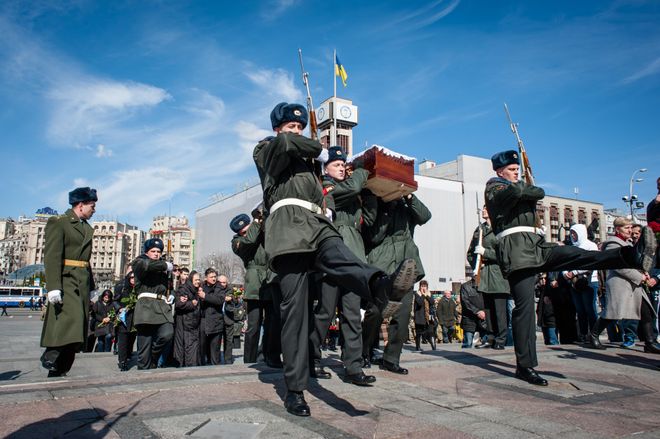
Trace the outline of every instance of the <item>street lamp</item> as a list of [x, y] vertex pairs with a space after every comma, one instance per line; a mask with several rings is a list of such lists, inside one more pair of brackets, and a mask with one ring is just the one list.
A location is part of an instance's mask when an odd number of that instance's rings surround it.
[[[630, 216], [634, 221], [634, 213], [633, 215], [634, 210], [633, 205], [637, 199], [637, 195], [633, 195], [633, 186], [635, 182], [642, 182], [644, 178], [635, 178], [635, 176], [638, 172], [641, 173], [647, 172], [647, 168], [641, 168], [633, 172], [630, 179], [629, 184], [629, 195], [621, 198], [625, 203], [629, 204]], [[639, 209], [639, 203], [636, 203], [636, 205]]]

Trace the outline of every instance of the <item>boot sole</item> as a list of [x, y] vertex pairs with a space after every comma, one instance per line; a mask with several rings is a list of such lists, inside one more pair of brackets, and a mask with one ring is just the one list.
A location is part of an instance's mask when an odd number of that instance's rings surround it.
[[657, 248], [657, 242], [653, 230], [648, 227], [643, 227], [642, 232], [642, 239], [644, 239], [645, 245], [641, 263], [642, 267], [642, 270], [648, 273], [652, 270], [655, 264], [654, 257], [655, 259]]
[[386, 319], [391, 317], [401, 308], [402, 304], [401, 302], [389, 301], [381, 313], [383, 319]]
[[403, 296], [411, 290], [416, 280], [416, 262], [412, 259], [406, 259], [400, 265], [395, 273], [392, 285], [390, 300], [399, 301], [403, 298]]

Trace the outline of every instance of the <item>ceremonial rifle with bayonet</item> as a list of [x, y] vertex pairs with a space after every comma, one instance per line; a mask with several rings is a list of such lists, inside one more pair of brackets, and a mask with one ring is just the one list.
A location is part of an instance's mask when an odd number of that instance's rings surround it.
[[[477, 253], [474, 270], [474, 277], [475, 285], [478, 287], [480, 280], [481, 268], [483, 264], [483, 258], [481, 254]], [[478, 219], [478, 227], [479, 231], [478, 238], [478, 246], [481, 247], [483, 246], [483, 229], [481, 225], [481, 210], [479, 207], [479, 203], [478, 194], [476, 194], [476, 207]]]
[[[516, 138], [520, 157], [521, 180], [525, 181], [526, 184], [530, 185], [534, 185], [534, 178], [526, 149], [518, 131], [518, 124], [514, 123], [510, 115], [508, 107], [506, 103], [504, 103], [504, 107], [510, 126], [511, 131], [513, 132]], [[536, 217], [536, 228], [542, 228], [542, 222], [537, 210]]]
[[525, 146], [519, 134], [518, 129], [518, 124], [513, 122], [509, 112], [508, 106], [504, 102], [504, 107], [510, 126], [511, 131], [513, 132], [516, 138], [519, 152], [520, 156], [521, 168], [521, 177], [526, 183], [530, 185], [534, 185], [534, 180], [528, 156], [526, 151]]
[[[302, 51], [299, 47], [299, 58], [301, 69], [303, 82], [305, 86], [307, 96], [306, 103], [309, 119], [310, 139], [319, 141], [316, 115], [311, 94], [309, 83], [309, 75], [304, 68], [302, 55]], [[319, 180], [322, 178], [322, 163], [316, 160], [313, 161], [314, 171]]]

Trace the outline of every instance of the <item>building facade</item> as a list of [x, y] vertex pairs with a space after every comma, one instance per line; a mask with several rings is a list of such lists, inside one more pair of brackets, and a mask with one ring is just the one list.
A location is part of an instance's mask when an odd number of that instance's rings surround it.
[[164, 253], [176, 264], [182, 267], [192, 268], [193, 261], [195, 236], [195, 231], [191, 228], [187, 217], [165, 216], [158, 216], [153, 219], [151, 227], [149, 231], [149, 237], [156, 237], [162, 239], [165, 246]]

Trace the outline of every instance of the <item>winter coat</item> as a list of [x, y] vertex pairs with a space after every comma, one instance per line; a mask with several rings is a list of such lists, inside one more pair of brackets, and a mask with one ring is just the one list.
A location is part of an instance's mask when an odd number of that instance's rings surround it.
[[[130, 297], [133, 292], [133, 287], [131, 287], [129, 278], [130, 274], [124, 278], [124, 280], [116, 285], [114, 290], [113, 299], [118, 316], [119, 314], [119, 310], [127, 306], [122, 299]], [[124, 318], [125, 324], [121, 323], [115, 328], [119, 331], [129, 331], [133, 329], [133, 321], [134, 309], [126, 309]]]
[[457, 307], [456, 303], [453, 299], [449, 298], [449, 299], [443, 296], [439, 301], [437, 305], [437, 315], [439, 324], [445, 327], [450, 327], [455, 326], [459, 315], [457, 311]]
[[45, 230], [44, 260], [48, 291], [61, 290], [62, 304], [55, 305], [48, 303], [42, 331], [40, 343], [42, 347], [56, 347], [76, 343], [86, 343], [87, 337], [89, 314], [89, 292], [94, 289], [93, 275], [90, 267], [77, 267], [64, 265], [64, 259], [89, 262], [92, 250], [93, 228], [85, 221], [81, 221], [70, 208], [62, 215], [49, 217]]
[[254, 148], [253, 157], [262, 183], [264, 206], [268, 210], [278, 201], [287, 198], [295, 198], [312, 203], [321, 209], [321, 213], [315, 213], [303, 207], [295, 205], [286, 205], [270, 213], [265, 222], [265, 241], [264, 246], [270, 268], [274, 270], [273, 261], [279, 255], [315, 252], [319, 243], [328, 238], [340, 236], [329, 219], [325, 216], [324, 197], [321, 185], [315, 174], [314, 158], [320, 155], [322, 148], [320, 142], [292, 133], [280, 133], [275, 137], [270, 137], [263, 140]]
[[270, 274], [264, 246], [264, 239], [263, 226], [261, 222], [253, 221], [248, 227], [247, 232], [244, 237], [236, 233], [232, 240], [232, 249], [235, 254], [240, 257], [246, 270], [244, 278], [244, 300], [272, 300], [271, 289], [265, 287]]
[[481, 259], [481, 268], [479, 274], [479, 281], [478, 290], [484, 293], [509, 294], [510, 290], [509, 283], [504, 277], [498, 263], [496, 250], [497, 240], [489, 224], [485, 222], [479, 225], [475, 231], [467, 253], [467, 258], [470, 265], [476, 270], [475, 264], [478, 257], [474, 251], [479, 242], [479, 231], [482, 230], [482, 247], [484, 247], [485, 251]]
[[[613, 269], [607, 271], [606, 283], [607, 307], [601, 312], [601, 317], [607, 319], [628, 319], [639, 320], [641, 317], [641, 310], [642, 300], [646, 300], [650, 302], [641, 285], [644, 278], [643, 272], [637, 269], [627, 268], [625, 269]], [[625, 241], [615, 235], [606, 240], [603, 246], [603, 250], [633, 245], [629, 242]]]
[[435, 310], [430, 310], [435, 307], [434, 301], [431, 296], [426, 296], [415, 293], [413, 303], [414, 323], [421, 325], [433, 324], [432, 315], [435, 315]]
[[106, 305], [100, 297], [97, 302], [93, 304], [92, 309], [93, 318], [94, 326], [93, 332], [96, 337], [105, 336], [114, 333], [112, 332], [114, 322], [110, 322], [101, 326], [103, 319], [107, 317], [110, 310], [114, 308], [113, 302], [109, 301]]
[[[542, 188], [520, 182], [513, 183], [501, 178], [497, 177], [490, 179], [487, 183], [485, 191], [485, 200], [494, 234], [496, 235], [507, 229], [518, 226], [536, 227], [536, 206], [538, 201], [544, 198], [545, 194]], [[545, 264], [552, 249], [557, 244], [546, 242], [543, 236], [530, 232], [518, 232], [504, 237], [497, 242], [496, 249], [498, 262], [505, 278], [511, 273], [516, 270], [539, 267]]]
[[461, 285], [460, 293], [462, 308], [461, 328], [466, 332], [471, 332], [484, 331], [486, 328], [485, 320], [479, 319], [476, 314], [480, 311], [485, 311], [483, 295], [475, 286], [472, 280]]
[[386, 203], [378, 199], [377, 215], [374, 224], [367, 228], [364, 233], [365, 243], [369, 248], [367, 256], [368, 262], [388, 274], [392, 274], [403, 260], [410, 258], [415, 259], [417, 270], [417, 281], [421, 280], [425, 274], [418, 248], [414, 241], [414, 226], [423, 225], [431, 219], [431, 211], [413, 194], [410, 199], [404, 198]]
[[[138, 298], [141, 293], [148, 292], [163, 296], [167, 298], [168, 293], [167, 288], [169, 282], [167, 268], [167, 262], [160, 260], [153, 260], [142, 254], [131, 263], [135, 277], [135, 287], [134, 291]], [[134, 309], [133, 324], [138, 325], [143, 324], [158, 325], [166, 323], [173, 323], [172, 306], [161, 299], [155, 298], [142, 297], [138, 299]]]
[[[174, 350], [173, 354], [180, 366], [199, 366], [201, 362], [200, 339], [201, 306], [197, 294], [197, 290], [189, 279], [178, 288], [175, 294], [175, 321]], [[180, 302], [183, 295], [189, 299], [185, 302]], [[193, 299], [199, 302], [195, 306], [193, 303]]]
[[223, 331], [225, 324], [225, 317], [223, 312], [223, 308], [225, 301], [226, 294], [231, 294], [228, 288], [223, 288], [217, 282], [213, 285], [209, 285], [205, 282], [202, 282], [202, 287], [205, 293], [205, 297], [201, 302], [202, 318], [201, 327], [204, 334], [215, 334]]

